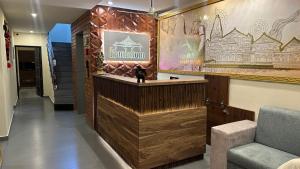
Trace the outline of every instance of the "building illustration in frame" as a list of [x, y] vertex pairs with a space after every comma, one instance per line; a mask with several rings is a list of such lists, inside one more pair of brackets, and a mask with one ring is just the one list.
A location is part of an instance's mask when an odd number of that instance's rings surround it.
[[257, 40], [253, 40], [253, 36], [250, 34], [244, 34], [235, 28], [230, 32], [223, 36], [221, 21], [220, 17], [217, 15], [211, 32], [210, 39], [206, 41], [206, 52], [205, 59], [208, 67], [216, 67], [213, 65], [222, 65], [219, 67], [231, 67], [235, 65], [238, 66], [243, 67], [243, 65], [248, 65], [259, 66], [271, 69], [300, 69], [300, 42], [297, 38], [293, 38], [288, 44], [284, 46], [283, 43], [271, 37], [264, 32]]
[[[300, 1], [288, 0], [296, 8], [287, 10], [282, 6], [280, 1], [265, 0], [264, 2], [257, 0], [228, 0], [206, 6], [164, 17], [162, 16], [160, 20], [160, 50], [159, 67], [160, 71], [169, 73], [200, 74], [220, 74], [245, 79], [249, 78], [253, 79], [293, 83], [300, 83], [300, 33], [299, 29], [294, 29], [300, 27]], [[189, 62], [189, 53], [192, 53], [201, 42], [200, 37], [198, 32], [198, 37], [192, 35], [190, 30], [198, 30], [202, 26], [204, 30], [205, 39], [204, 50], [204, 54], [193, 54], [194, 58], [200, 58], [198, 62]], [[266, 8], [263, 5], [273, 4], [276, 3], [276, 9]], [[256, 6], [245, 11], [242, 9], [254, 3], [255, 2]], [[193, 69], [193, 63], [199, 64], [199, 69]], [[257, 13], [252, 13], [254, 8]], [[199, 25], [193, 24], [199, 21]], [[196, 41], [190, 39], [194, 37]], [[194, 49], [189, 51], [188, 49]]]
[[140, 33], [128, 32], [122, 32], [104, 31], [104, 60], [107, 61], [149, 61], [150, 55], [150, 40], [148, 35]]

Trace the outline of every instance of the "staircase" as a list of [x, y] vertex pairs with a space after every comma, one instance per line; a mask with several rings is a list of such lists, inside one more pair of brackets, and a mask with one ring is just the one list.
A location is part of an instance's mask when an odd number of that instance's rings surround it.
[[73, 105], [72, 84], [72, 62], [71, 43], [51, 42], [48, 44], [49, 62], [52, 76], [54, 89], [54, 106], [55, 110], [73, 110]]

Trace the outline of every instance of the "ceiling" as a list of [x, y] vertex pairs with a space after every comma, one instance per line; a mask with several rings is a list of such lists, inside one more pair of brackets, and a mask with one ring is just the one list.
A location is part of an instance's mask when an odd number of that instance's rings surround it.
[[[28, 32], [32, 30], [36, 33], [46, 33], [57, 23], [71, 23], [77, 19], [81, 15], [86, 11], [91, 8], [98, 4], [103, 5], [107, 5], [109, 0], [0, 0], [0, 8], [4, 11], [6, 18], [8, 22], [15, 32]], [[153, 3], [155, 10], [161, 10], [166, 9], [172, 7], [183, 7], [192, 5], [206, 0], [153, 0]], [[124, 8], [137, 10], [148, 11], [150, 7], [150, 0], [112, 0], [113, 4], [112, 6]], [[37, 13], [37, 17], [33, 18], [30, 13]]]
[[[0, 7], [4, 12], [9, 25], [13, 28], [15, 32], [28, 32], [32, 30], [37, 33], [45, 33], [49, 31], [53, 27], [55, 23], [71, 23], [88, 9], [92, 8], [94, 6], [99, 3], [99, 0], [0, 0]], [[37, 17], [34, 19], [31, 15], [32, 12], [37, 13]]]
[[[156, 11], [167, 9], [171, 7], [177, 7], [179, 8], [189, 6], [200, 3], [201, 2], [208, 1], [206, 0], [153, 0], [153, 7], [154, 7]], [[113, 2], [113, 6], [123, 8], [136, 10], [145, 11], [149, 11], [150, 7], [150, 0], [110, 0]], [[107, 4], [109, 0], [103, 0], [98, 4], [103, 5], [107, 5]]]

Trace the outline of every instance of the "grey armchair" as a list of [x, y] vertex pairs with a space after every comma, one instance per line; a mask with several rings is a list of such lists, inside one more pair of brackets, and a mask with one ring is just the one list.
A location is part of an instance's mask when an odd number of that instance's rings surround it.
[[211, 162], [211, 169], [276, 169], [284, 163], [292, 159], [299, 158], [300, 154], [300, 111], [291, 110], [275, 107], [265, 106], [260, 109], [260, 111], [257, 123], [248, 120], [217, 126], [212, 129]]

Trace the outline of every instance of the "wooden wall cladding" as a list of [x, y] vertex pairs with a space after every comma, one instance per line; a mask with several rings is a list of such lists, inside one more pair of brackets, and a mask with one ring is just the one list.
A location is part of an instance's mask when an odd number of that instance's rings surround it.
[[140, 168], [151, 168], [175, 162], [193, 157], [204, 154], [206, 151], [206, 107], [201, 107], [197, 108], [187, 109], [182, 109], [177, 111], [173, 111], [142, 115], [140, 117], [139, 124], [139, 158]]
[[205, 79], [209, 80], [208, 81], [206, 88], [206, 94], [207, 118], [207, 144], [210, 144], [211, 140], [211, 129], [212, 127], [228, 123], [244, 120], [250, 120], [254, 121], [255, 116], [255, 112], [229, 106], [229, 85], [230, 81], [229, 77], [225, 76], [205, 75]]
[[143, 12], [124, 9], [108, 7], [104, 6], [97, 6], [91, 10], [91, 30], [90, 34], [91, 50], [91, 54], [93, 58], [96, 58], [101, 50], [103, 44], [102, 37], [102, 32], [105, 30], [121, 31], [128, 32], [146, 33], [150, 34], [151, 38], [150, 47], [150, 62], [143, 63], [133, 62], [109, 62], [105, 63], [104, 70], [108, 73], [124, 76], [133, 77], [135, 76], [134, 72], [134, 68], [138, 65], [147, 70], [147, 78], [152, 80], [157, 78], [157, 20], [153, 17]]
[[95, 111], [95, 129], [114, 149], [126, 162], [134, 168], [146, 169], [169, 164], [173, 164], [179, 161], [203, 155], [205, 153], [206, 139], [206, 123], [207, 119], [206, 108], [204, 104], [204, 96], [206, 80], [179, 80], [157, 81], [146, 81], [146, 83], [137, 84], [135, 79], [111, 75], [94, 75], [95, 95], [94, 101]]
[[98, 95], [97, 104], [98, 105], [97, 110], [97, 131], [105, 141], [106, 140], [114, 149], [129, 165], [134, 166], [138, 166], [138, 156], [139, 142], [138, 137], [139, 133], [138, 120], [138, 114], [134, 113], [123, 107], [111, 101], [100, 95]]
[[[78, 85], [77, 84], [78, 64], [82, 64], [86, 65], [86, 62], [91, 63], [96, 62], [90, 57], [89, 53], [84, 53], [84, 63], [77, 63], [77, 43], [76, 38], [78, 34], [82, 34], [84, 38], [85, 37], [89, 37], [90, 33], [90, 22], [91, 18], [90, 11], [87, 11], [74, 22], [73, 22], [71, 27], [72, 29], [72, 76], [74, 104], [74, 109], [77, 110], [77, 89]], [[87, 119], [88, 122], [90, 126], [93, 126], [93, 104], [89, 104], [93, 102], [93, 80], [92, 76], [88, 77], [87, 75], [85, 78], [85, 98], [86, 108], [85, 112]], [[90, 66], [88, 70], [87, 70], [90, 74], [96, 70], [94, 68]], [[88, 51], [89, 48], [86, 45], [85, 47]]]
[[194, 108], [200, 107], [204, 105], [204, 97], [206, 80], [205, 82], [180, 84], [182, 83], [178, 82], [177, 84], [169, 85], [154, 85], [144, 86], [132, 85], [109, 79], [95, 77], [94, 82], [96, 87], [95, 90], [103, 96], [110, 99], [115, 101], [133, 110], [143, 114], [162, 111], [166, 111], [183, 109]]
[[230, 80], [229, 77], [223, 76], [205, 75], [205, 80], [206, 78], [209, 82], [207, 83], [206, 94], [206, 102], [214, 104], [219, 104], [219, 105], [223, 104], [224, 105], [228, 105], [229, 103], [229, 84]]
[[145, 169], [156, 167], [203, 154], [205, 153], [206, 123], [206, 108], [204, 107], [174, 111], [146, 114], [139, 114], [111, 100], [104, 97], [99, 94], [98, 97], [97, 124], [98, 132], [118, 153], [128, 164], [134, 168]]
[[255, 119], [255, 112], [253, 111], [251, 111], [243, 109], [233, 107], [229, 106], [227, 106], [224, 111], [227, 116], [226, 115], [225, 122], [228, 123], [244, 120], [249, 120], [254, 121]]

